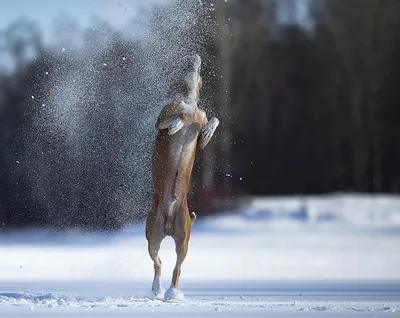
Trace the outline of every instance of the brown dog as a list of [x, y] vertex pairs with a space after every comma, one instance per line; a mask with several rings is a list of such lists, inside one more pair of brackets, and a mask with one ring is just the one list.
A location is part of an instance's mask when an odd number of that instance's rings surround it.
[[200, 74], [201, 58], [197, 55], [192, 55], [184, 58], [172, 80], [169, 95], [170, 100], [162, 110], [156, 123], [157, 133], [152, 162], [152, 173], [154, 189], [154, 199], [152, 208], [147, 217], [146, 224], [146, 237], [148, 241], [148, 248], [149, 254], [154, 263], [154, 278], [151, 291], [158, 297], [162, 291], [161, 282], [161, 261], [158, 254], [161, 242], [167, 235], [172, 236], [175, 242], [177, 258], [170, 289], [164, 294], [165, 298], [174, 298], [179, 297], [178, 284], [182, 264], [187, 254], [191, 228], [196, 218], [195, 213], [189, 214], [187, 200], [187, 194], [194, 161], [197, 148], [203, 149], [209, 142], [219, 123], [218, 119], [214, 118], [208, 121], [205, 112], [197, 107], [202, 80]]

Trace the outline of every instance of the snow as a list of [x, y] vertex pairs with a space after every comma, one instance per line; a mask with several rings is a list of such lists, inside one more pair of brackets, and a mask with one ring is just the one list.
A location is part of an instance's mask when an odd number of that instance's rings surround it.
[[[257, 198], [248, 205], [233, 213], [196, 221], [191, 238], [188, 255], [183, 265], [179, 289], [185, 294], [183, 299], [169, 299], [152, 297], [150, 291], [153, 278], [153, 265], [148, 255], [143, 224], [128, 227], [117, 234], [83, 234], [78, 232], [58, 233], [42, 230], [16, 231], [0, 235], [0, 317], [97, 317], [154, 316], [173, 317], [178, 316], [211, 317], [298, 317], [320, 317], [327, 314], [333, 317], [381, 317], [400, 313], [400, 254], [398, 250], [400, 234], [400, 198], [395, 196], [332, 195], [319, 197]], [[173, 239], [166, 238], [162, 245], [160, 255], [163, 262], [162, 280], [163, 286], [169, 286], [175, 261]]]
[[[186, 288], [186, 299], [182, 301], [175, 301], [145, 297], [147, 288], [146, 283], [132, 282], [66, 281], [46, 283], [29, 283], [25, 285], [25, 291], [20, 291], [21, 285], [14, 283], [2, 285], [2, 289], [8, 289], [7, 293], [0, 293], [0, 317], [51, 317], [55, 316], [74, 317], [124, 317], [129, 315], [150, 316], [156, 314], [166, 317], [193, 315], [197, 317], [213, 316], [236, 317], [246, 317], [250, 315], [257, 317], [268, 315], [283, 317], [293, 317], [300, 314], [307, 317], [318, 317], [327, 311], [335, 317], [369, 316], [380, 317], [387, 313], [399, 313], [399, 286], [392, 283], [352, 283], [330, 282], [290, 282], [286, 281], [276, 282], [198, 282], [187, 282], [181, 285]], [[36, 292], [29, 291], [36, 288]]]
[[174, 286], [170, 286], [170, 288], [165, 292], [164, 297], [167, 300], [184, 300], [184, 295], [182, 291], [173, 287]]

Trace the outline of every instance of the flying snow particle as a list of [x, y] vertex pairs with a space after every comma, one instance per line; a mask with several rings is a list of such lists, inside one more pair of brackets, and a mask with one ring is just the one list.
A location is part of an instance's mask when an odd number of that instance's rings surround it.
[[34, 99], [35, 98], [32, 94], [31, 97], [31, 99]]
[[[175, 59], [189, 51], [196, 51], [202, 56], [204, 43], [191, 26], [196, 20], [197, 9], [204, 10], [201, 14], [206, 19], [214, 19], [209, 13], [208, 6], [204, 8], [201, 0], [186, 0], [162, 7], [163, 23], [156, 23], [156, 14], [149, 20], [147, 11], [133, 9], [135, 14], [142, 15], [142, 26], [147, 36], [139, 39], [134, 54], [129, 53], [129, 61], [135, 59], [134, 72], [127, 72], [121, 75], [125, 82], [120, 82], [119, 78], [99, 79], [97, 75], [101, 69], [107, 70], [108, 66], [99, 59], [115, 45], [112, 35], [102, 37], [102, 25], [93, 29], [93, 37], [102, 41], [95, 40], [86, 50], [74, 52], [74, 67], [52, 71], [52, 84], [47, 99], [42, 93], [38, 98], [43, 108], [38, 111], [37, 124], [44, 132], [43, 137], [35, 140], [30, 151], [36, 153], [38, 149], [45, 149], [48, 141], [45, 137], [54, 132], [61, 138], [65, 152], [54, 154], [51, 164], [63, 167], [69, 162], [80, 163], [83, 158], [99, 159], [122, 172], [112, 181], [118, 184], [132, 184], [126, 187], [113, 187], [109, 197], [117, 197], [115, 215], [121, 224], [127, 220], [131, 221], [134, 215], [141, 216], [143, 210], [140, 206], [151, 194], [151, 174], [150, 169], [151, 145], [153, 141], [153, 127], [159, 110], [158, 102], [167, 93], [169, 86], [166, 75], [173, 68]], [[44, 194], [52, 182], [43, 182], [43, 188], [35, 194], [49, 204], [53, 204]], [[80, 180], [81, 168], [75, 163], [71, 184]], [[118, 146], [117, 155], [109, 151], [107, 145], [117, 138]], [[113, 95], [100, 90], [102, 83], [109, 83], [116, 91], [112, 89]], [[125, 0], [115, 0], [124, 12], [130, 12]], [[100, 105], [109, 100], [118, 106], [109, 109], [106, 105], [98, 111]], [[214, 23], [204, 23], [204, 29], [201, 33], [215, 31], [210, 29]], [[53, 214], [50, 218], [55, 220], [64, 212], [60, 211]], [[93, 154], [88, 148], [95, 143], [98, 150]], [[74, 205], [67, 208], [73, 214], [79, 212]], [[122, 53], [117, 59], [127, 61], [126, 53]], [[115, 132], [102, 134], [110, 125]], [[138, 206], [133, 215], [130, 211], [132, 206]], [[58, 52], [68, 50], [64, 47], [57, 47]], [[47, 152], [42, 161], [53, 155]], [[71, 194], [70, 199], [75, 202], [75, 194]], [[132, 109], [132, 104], [141, 106], [136, 109]], [[147, 161], [143, 164], [143, 152]], [[130, 67], [129, 63], [124, 62], [126, 68]], [[113, 188], [122, 188], [115, 192]], [[97, 145], [100, 139], [102, 145]], [[114, 156], [120, 160], [114, 161]], [[80, 200], [79, 193], [76, 199]]]

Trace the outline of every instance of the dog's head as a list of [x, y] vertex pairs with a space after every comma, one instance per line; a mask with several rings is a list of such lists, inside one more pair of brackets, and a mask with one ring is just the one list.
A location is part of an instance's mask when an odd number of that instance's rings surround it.
[[196, 54], [191, 54], [193, 55], [188, 55], [181, 59], [177, 64], [174, 71], [172, 72], [170, 82], [170, 94], [178, 95], [178, 94], [190, 99], [193, 99], [197, 102], [199, 98], [199, 95], [202, 84], [202, 79], [200, 74], [201, 68], [201, 60], [200, 56]]

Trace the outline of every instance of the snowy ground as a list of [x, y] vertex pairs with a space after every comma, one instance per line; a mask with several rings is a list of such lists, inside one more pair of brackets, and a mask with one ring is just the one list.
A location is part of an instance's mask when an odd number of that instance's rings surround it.
[[[151, 298], [148, 293], [152, 278], [152, 264], [147, 254], [143, 225], [128, 228], [117, 235], [80, 235], [76, 233], [60, 236], [40, 231], [33, 231], [0, 235], [0, 317], [103, 317], [148, 316], [241, 317], [298, 317], [361, 317], [400, 316], [400, 197], [329, 196], [316, 198], [280, 198], [256, 201], [248, 208], [234, 214], [195, 222], [188, 256], [183, 267], [180, 286], [185, 295], [185, 301], [172, 301]], [[162, 245], [163, 275], [164, 287], [168, 288], [175, 259], [173, 241], [167, 238]]]

